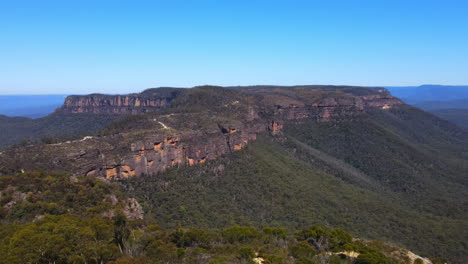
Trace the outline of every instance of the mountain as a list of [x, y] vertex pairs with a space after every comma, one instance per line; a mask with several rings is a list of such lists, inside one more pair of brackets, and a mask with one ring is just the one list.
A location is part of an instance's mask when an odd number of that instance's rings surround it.
[[[27, 163], [15, 168], [9, 164], [5, 170], [12, 169], [16, 172], [22, 169], [51, 169], [105, 177], [109, 179], [119, 179], [134, 175], [155, 173], [172, 166], [186, 163], [196, 164], [215, 159], [221, 155], [244, 147], [248, 142], [256, 139], [257, 135], [264, 132], [279, 133], [285, 120], [314, 118], [319, 121], [328, 121], [334, 118], [353, 118], [372, 108], [390, 108], [403, 102], [391, 96], [385, 89], [352, 88], [348, 87], [299, 87], [287, 88], [263, 87], [228, 89], [217, 87], [205, 86], [186, 90], [168, 101], [167, 90], [151, 89], [131, 98], [119, 96], [109, 96], [69, 97], [62, 108], [57, 110], [57, 114], [72, 115], [76, 118], [90, 113], [109, 114], [119, 113], [126, 117], [115, 122], [102, 131], [102, 136], [93, 137], [61, 143], [40, 145], [31, 145], [4, 151], [4, 156], [13, 163], [22, 155], [32, 156]], [[50, 159], [60, 159], [56, 166], [51, 167]], [[144, 115], [129, 115], [136, 113], [148, 113]], [[181, 89], [174, 89], [169, 93], [177, 92]], [[153, 94], [150, 99], [145, 98], [149, 94]], [[160, 104], [161, 100], [167, 103]], [[37, 155], [38, 151], [44, 154]]]
[[435, 85], [423, 85], [419, 86], [399, 87], [385, 87], [390, 90], [392, 94], [400, 98], [406, 102], [412, 104], [430, 101], [449, 101], [463, 99], [468, 99], [468, 86], [457, 86]]
[[0, 115], [0, 129], [2, 132], [0, 135], [0, 148], [8, 147], [17, 144], [29, 144], [42, 142], [45, 143], [53, 143], [66, 140], [71, 140], [84, 137], [84, 136], [93, 134], [103, 129], [104, 127], [120, 117], [119, 115], [103, 114], [87, 114], [73, 115], [65, 113], [53, 113], [45, 117], [34, 119], [23, 117], [10, 117]]
[[46, 116], [53, 112], [54, 110], [62, 105], [67, 95], [57, 95], [53, 94], [51, 95], [0, 95], [0, 115], [15, 117], [19, 117], [38, 118]]
[[435, 109], [431, 111], [434, 114], [441, 118], [449, 121], [454, 123], [463, 128], [468, 129], [468, 109], [460, 108], [442, 108], [440, 109]]
[[413, 104], [415, 106], [419, 108], [423, 109], [427, 111], [433, 111], [441, 109], [468, 109], [468, 98], [466, 99], [451, 100], [443, 101], [426, 101]]
[[467, 213], [468, 133], [447, 121], [408, 105], [390, 94], [387, 89], [343, 86], [298, 86], [290, 87], [268, 86], [230, 87], [201, 86], [189, 89], [163, 88], [148, 89], [140, 94], [72, 96], [53, 114], [59, 116], [115, 116], [115, 120], [99, 131], [79, 139], [6, 148], [0, 152], [0, 178], [30, 170], [56, 171], [72, 175], [82, 175], [119, 183], [122, 192], [138, 201], [147, 217], [154, 218], [162, 228], [175, 228], [181, 225], [194, 228], [225, 228], [233, 224], [284, 227], [297, 230], [312, 225], [349, 229], [354, 236], [366, 239], [379, 239], [414, 250], [419, 254], [431, 257], [447, 257], [455, 263], [466, 263]]
[[443, 119], [447, 120], [456, 124], [463, 128], [468, 128], [468, 86], [453, 86], [431, 85], [425, 85], [417, 87], [387, 87], [393, 94], [403, 99], [404, 101], [417, 107], [423, 109], [432, 113]]
[[[155, 90], [151, 89], [140, 94], [132, 94], [124, 96], [116, 96], [97, 94], [86, 96], [48, 96], [0, 96], [0, 100], [4, 101], [5, 105], [0, 108], [5, 114], [12, 115], [24, 113], [17, 109], [27, 107], [24, 105], [30, 105], [27, 110], [30, 114], [32, 109], [38, 107], [42, 109], [43, 113], [52, 113], [46, 116], [34, 119], [22, 117], [12, 117], [0, 115], [0, 128], [3, 132], [0, 136], [0, 147], [7, 147], [15, 144], [37, 142], [43, 141], [50, 143], [65, 139], [70, 140], [92, 135], [104, 128], [108, 124], [126, 114], [142, 113], [148, 110], [164, 108], [169, 101], [182, 89], [170, 89], [161, 88]], [[152, 102], [152, 97], [160, 98]], [[27, 116], [37, 117], [35, 115], [29, 114]], [[100, 107], [95, 107], [97, 103]]]
[[42, 263], [131, 263], [135, 264], [172, 263], [311, 263], [317, 262], [326, 263], [398, 264], [403, 263], [444, 263], [445, 259], [429, 259], [419, 256], [408, 250], [383, 243], [356, 238], [343, 230], [317, 226], [313, 226], [294, 231], [283, 228], [266, 226], [261, 229], [250, 226], [232, 226], [221, 229], [206, 229], [178, 227], [174, 229], [163, 229], [144, 213], [140, 204], [133, 198], [128, 198], [119, 188], [118, 184], [105, 182], [94, 177], [78, 176], [39, 172], [0, 177], [0, 235], [0, 264]]

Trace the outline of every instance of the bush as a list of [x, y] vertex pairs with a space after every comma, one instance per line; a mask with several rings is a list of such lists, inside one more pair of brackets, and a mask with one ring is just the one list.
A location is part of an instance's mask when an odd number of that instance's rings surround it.
[[423, 260], [419, 258], [415, 260], [414, 263], [415, 264], [424, 264]]
[[311, 258], [317, 254], [316, 249], [307, 242], [305, 241], [301, 241], [291, 246], [289, 250], [290, 250], [292, 256], [298, 259], [303, 258]]
[[355, 263], [358, 264], [390, 264], [390, 262], [388, 258], [380, 252], [374, 249], [367, 249], [366, 251], [360, 254], [357, 258]]
[[152, 259], [157, 259], [161, 261], [161, 262], [166, 261], [170, 261], [176, 259], [177, 259], [178, 255], [177, 247], [173, 244], [171, 243], [167, 243], [161, 240], [157, 240], [152, 242], [151, 242], [147, 249], [147, 256], [151, 258]]
[[202, 229], [191, 229], [185, 230], [179, 228], [171, 234], [171, 238], [172, 242], [176, 244], [179, 247], [195, 247], [208, 248], [210, 247], [210, 243], [214, 241], [215, 237], [206, 231]]
[[279, 228], [265, 227], [264, 229], [263, 227], [263, 231], [266, 235], [279, 239], [284, 239], [286, 236], [286, 229], [284, 228]]
[[255, 252], [252, 248], [246, 247], [242, 247], [239, 249], [238, 258], [241, 260], [251, 260], [256, 256]]
[[258, 231], [255, 227], [238, 226], [234, 226], [223, 230], [222, 235], [224, 239], [231, 243], [243, 243], [248, 242], [260, 237], [260, 233]]

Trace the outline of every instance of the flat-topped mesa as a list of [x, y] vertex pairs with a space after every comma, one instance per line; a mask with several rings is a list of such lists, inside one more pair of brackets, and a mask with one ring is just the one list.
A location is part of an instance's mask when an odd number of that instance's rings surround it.
[[372, 109], [379, 108], [385, 110], [390, 109], [396, 105], [405, 104], [397, 98], [390, 95], [386, 90], [382, 90], [382, 92], [378, 94], [340, 98], [331, 96], [322, 98], [318, 101], [311, 104], [303, 103], [284, 105], [276, 105], [275, 115], [284, 120], [295, 120], [309, 118], [324, 122], [344, 118], [350, 118], [362, 114], [367, 111]]
[[[257, 100], [264, 100], [266, 108], [276, 106], [279, 111], [279, 116], [290, 119], [312, 118], [325, 121], [338, 117], [352, 116], [369, 108], [377, 108], [388, 109], [397, 104], [403, 104], [400, 100], [392, 96], [389, 91], [382, 88], [319, 86], [307, 86], [303, 87], [271, 87], [267, 88], [257, 87], [241, 87], [234, 89], [219, 88], [213, 91], [199, 87], [190, 89], [170, 88], [153, 88], [140, 93], [124, 95], [111, 95], [95, 94], [79, 96], [68, 96], [63, 106], [57, 110], [58, 112], [73, 113], [120, 114], [136, 114], [156, 111], [173, 107], [173, 100], [180, 95], [184, 98], [183, 103], [201, 106], [210, 101], [210, 96], [216, 96], [229, 101], [226, 97], [232, 96], [233, 102], [240, 103], [235, 97], [243, 93], [249, 96], [256, 96]], [[222, 91], [231, 91], [223, 95]], [[283, 112], [288, 112], [286, 116]]]
[[[251, 141], [256, 140], [258, 135], [265, 132], [274, 135], [281, 135], [283, 126], [295, 125], [286, 121], [293, 120], [311, 119], [321, 122], [332, 122], [336, 120], [353, 120], [358, 116], [374, 109], [386, 110], [404, 103], [383, 90], [365, 88], [344, 92], [340, 90], [325, 91], [317, 89], [296, 89], [284, 88], [248, 90], [244, 97], [251, 97], [243, 101], [235, 97], [225, 99], [237, 103], [223, 104], [214, 110], [205, 105], [201, 104], [204, 108], [200, 111], [198, 107], [193, 108], [195, 112], [162, 115], [156, 118], [146, 119], [150, 123], [141, 130], [129, 123], [130, 130], [120, 131], [109, 136], [97, 137], [87, 137], [81, 140], [45, 145], [32, 145], [25, 147], [12, 149], [0, 154], [0, 173], [39, 169], [64, 171], [116, 180], [144, 174], [155, 174], [174, 166], [201, 164], [219, 157], [224, 154], [242, 149]], [[209, 100], [211, 95], [202, 89], [200, 95], [193, 91], [188, 96], [181, 94], [191, 89], [169, 89], [160, 88], [148, 90], [138, 94], [108, 96], [97, 94], [85, 96], [69, 96], [60, 111], [71, 113], [92, 113], [137, 114], [171, 107], [175, 110], [180, 104], [178, 96], [185, 96], [184, 101], [199, 106], [199, 101]]]
[[57, 110], [58, 112], [73, 113], [89, 113], [124, 114], [135, 114], [149, 112], [153, 112], [162, 109], [169, 108], [171, 105], [171, 101], [176, 98], [181, 91], [181, 89], [173, 88], [157, 88], [153, 89], [149, 89], [141, 93], [124, 95], [107, 95], [101, 94], [79, 95], [68, 96], [65, 101], [62, 107]]

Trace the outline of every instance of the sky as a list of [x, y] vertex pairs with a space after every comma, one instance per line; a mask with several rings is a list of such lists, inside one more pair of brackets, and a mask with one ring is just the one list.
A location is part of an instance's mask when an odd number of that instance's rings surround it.
[[168, 0], [164, 1], [74, 0], [65, 1], [35, 0], [0, 0], [0, 94], [50, 94], [121, 93], [138, 92], [150, 87], [188, 87], [207, 84], [227, 86], [265, 84], [279, 85], [320, 84], [378, 86], [404, 86], [426, 84], [467, 85], [468, 78], [468, 1], [396, 0], [330, 0], [326, 1], [272, 0]]

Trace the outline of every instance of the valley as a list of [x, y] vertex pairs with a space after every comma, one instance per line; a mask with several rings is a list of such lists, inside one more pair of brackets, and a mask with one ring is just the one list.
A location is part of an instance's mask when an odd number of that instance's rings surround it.
[[[431, 258], [434, 263], [447, 257], [452, 263], [462, 263], [466, 260], [467, 214], [468, 132], [449, 122], [404, 103], [383, 88], [340, 86], [258, 86], [236, 87], [201, 86], [188, 89], [172, 88], [152, 88], [139, 94], [71, 96], [65, 100], [65, 104], [43, 120], [57, 120], [60, 124], [74, 123], [77, 129], [70, 129], [68, 138], [57, 137], [54, 141], [31, 142], [2, 149], [0, 153], [0, 179], [17, 176], [27, 182], [29, 177], [51, 180], [49, 173], [60, 173], [55, 178], [63, 180], [83, 177], [83, 181], [106, 189], [105, 194], [82, 200], [107, 201], [115, 192], [118, 202], [112, 202], [116, 213], [104, 212], [108, 205], [94, 205], [94, 209], [84, 214], [81, 207], [75, 213], [75, 205], [44, 196], [23, 202], [30, 202], [21, 214], [11, 207], [12, 195], [4, 197], [2, 220], [6, 225], [14, 220], [27, 223], [43, 215], [59, 216], [70, 214], [74, 217], [92, 217], [100, 215], [114, 220], [118, 212], [141, 211], [144, 215], [127, 214], [126, 218], [134, 223], [135, 230], [148, 229], [150, 223], [157, 223], [166, 233], [181, 228], [212, 230], [224, 230], [236, 225], [261, 229], [267, 227], [300, 230], [318, 225], [330, 230], [341, 228], [364, 241], [381, 240], [395, 248], [408, 248], [417, 254]], [[181, 246], [177, 240], [164, 240], [165, 247], [185, 248], [191, 252], [181, 263], [191, 263], [194, 252], [192, 246]], [[387, 260], [361, 263], [401, 263], [380, 243], [377, 248]], [[120, 247], [120, 256], [130, 257], [133, 253], [122, 251], [124, 240], [113, 245]], [[206, 249], [211, 257], [219, 257], [211, 244]], [[250, 239], [249, 246], [259, 250], [260, 244]], [[12, 192], [8, 184], [4, 184], [2, 193]], [[317, 259], [317, 252], [304, 259]], [[263, 252], [261, 258], [268, 258], [271, 253]], [[36, 202], [49, 198], [46, 204]], [[344, 249], [336, 246], [334, 253]], [[20, 193], [35, 192], [34, 188]], [[359, 253], [368, 250], [357, 247]], [[282, 252], [289, 257], [295, 253]], [[33, 171], [43, 173], [34, 176]], [[288, 236], [288, 242], [296, 239]]]

